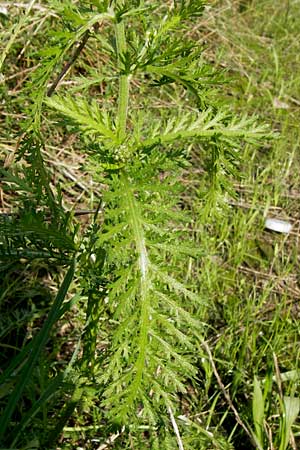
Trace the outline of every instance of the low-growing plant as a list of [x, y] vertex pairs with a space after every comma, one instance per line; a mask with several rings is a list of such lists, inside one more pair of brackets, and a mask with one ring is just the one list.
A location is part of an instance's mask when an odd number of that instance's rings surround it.
[[[253, 402], [253, 410], [254, 434], [257, 447], [262, 449], [267, 448], [278, 448], [281, 450], [287, 450], [291, 437], [293, 438], [292, 445], [295, 446], [294, 438], [290, 431], [299, 414], [300, 406], [299, 398], [293, 395], [283, 395], [282, 386], [282, 382], [292, 382], [292, 387], [291, 391], [295, 390], [297, 382], [298, 374], [296, 370], [289, 371], [283, 374], [279, 373], [277, 368], [276, 376], [272, 376], [270, 370], [264, 381], [264, 393], [262, 389], [262, 383], [255, 377], [254, 381]], [[275, 435], [271, 430], [273, 429], [271, 421], [274, 417], [268, 417], [268, 413], [272, 410], [273, 402], [278, 403], [280, 414], [274, 418], [277, 418], [277, 431]], [[274, 381], [278, 383], [278, 394], [272, 389]]]
[[[184, 448], [230, 448], [227, 443], [216, 444], [215, 438], [188, 418], [190, 408], [194, 407], [202, 355], [200, 346], [207, 333], [206, 319], [210, 299], [200, 295], [197, 279], [186, 276], [188, 260], [203, 257], [203, 250], [194, 242], [192, 217], [182, 200], [184, 188], [181, 175], [192, 167], [191, 152], [200, 154], [207, 168], [207, 191], [199, 194], [205, 197], [207, 214], [218, 211], [226, 193], [233, 191], [230, 179], [238, 170], [239, 148], [244, 141], [253, 144], [269, 135], [264, 126], [257, 125], [254, 118], [238, 117], [218, 103], [215, 88], [221, 77], [202, 59], [202, 49], [194, 42], [189, 27], [205, 10], [202, 1], [153, 2], [138, 0], [59, 2], [51, 0], [48, 37], [49, 45], [43, 45], [31, 58], [38, 65], [23, 91], [27, 120], [24, 124], [19, 155], [26, 163], [20, 168], [1, 171], [6, 185], [20, 190], [18, 214], [4, 220], [2, 225], [1, 258], [6, 264], [21, 257], [46, 259], [69, 269], [41, 331], [21, 351], [1, 375], [7, 400], [1, 420], [0, 435], [5, 446], [53, 448], [77, 409], [85, 419], [81, 429], [91, 429], [94, 437], [108, 445], [110, 432], [114, 437], [116, 448], [130, 448], [133, 441], [141, 448], [165, 449]], [[60, 187], [56, 194], [50, 186], [51, 181], [43, 160], [43, 149], [56, 130], [65, 135], [76, 135], [76, 148], [86, 156], [86, 167], [96, 183], [102, 187], [91, 224], [80, 232], [71, 213], [66, 213]], [[30, 400], [28, 392], [42, 352], [55, 325], [76, 304], [77, 310], [85, 311], [86, 319], [71, 361], [56, 375], [49, 373], [44, 390]], [[73, 299], [65, 300], [74, 275]], [[23, 415], [20, 420], [16, 409], [21, 398]], [[76, 77], [76, 65], [81, 62], [81, 75]], [[74, 84], [62, 83], [67, 75]], [[33, 197], [29, 211], [27, 202]]]

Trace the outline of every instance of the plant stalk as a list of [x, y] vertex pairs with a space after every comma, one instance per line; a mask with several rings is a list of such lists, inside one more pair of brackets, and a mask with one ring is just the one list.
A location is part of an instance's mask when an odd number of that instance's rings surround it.
[[120, 72], [119, 85], [118, 109], [117, 124], [117, 134], [119, 142], [123, 142], [126, 136], [126, 127], [128, 112], [129, 87], [130, 81], [130, 74], [125, 74], [121, 73], [122, 69], [122, 57], [124, 57], [127, 49], [124, 23], [122, 22], [116, 23], [115, 30], [118, 58], [118, 67]]

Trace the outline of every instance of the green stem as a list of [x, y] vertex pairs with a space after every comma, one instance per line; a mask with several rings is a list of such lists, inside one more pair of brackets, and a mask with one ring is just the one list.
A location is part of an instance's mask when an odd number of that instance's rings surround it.
[[[118, 107], [117, 126], [118, 128], [117, 133], [119, 142], [121, 142], [125, 139], [126, 135], [126, 127], [128, 111], [129, 88], [130, 74], [121, 74], [119, 80], [119, 88]], [[121, 20], [121, 22], [117, 23], [115, 27], [116, 42], [117, 46], [118, 60], [118, 67], [121, 72], [122, 66], [122, 55], [125, 55], [127, 47], [126, 43], [125, 30], [124, 24]]]
[[[95, 374], [96, 358], [96, 354], [98, 333], [98, 329], [99, 321], [102, 310], [101, 308], [103, 299], [99, 293], [90, 292], [88, 296], [85, 331], [83, 337], [83, 346], [82, 369], [88, 372], [90, 377], [94, 378]], [[99, 268], [99, 274], [101, 270], [103, 269]]]
[[121, 143], [126, 137], [126, 128], [128, 109], [129, 86], [129, 75], [121, 75], [120, 79], [119, 90], [119, 94], [118, 117], [118, 138]]

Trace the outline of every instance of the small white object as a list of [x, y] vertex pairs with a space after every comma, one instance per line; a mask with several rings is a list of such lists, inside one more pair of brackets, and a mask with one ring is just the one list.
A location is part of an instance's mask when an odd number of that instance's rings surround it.
[[4, 6], [0, 6], [0, 14], [7, 16], [8, 16], [8, 9]]
[[94, 264], [96, 263], [96, 256], [93, 252], [90, 256], [90, 261], [93, 265]]
[[281, 233], [287, 234], [290, 233], [290, 232], [292, 228], [292, 224], [289, 222], [283, 220], [272, 218], [267, 218], [265, 221], [265, 228], [274, 231]]
[[189, 419], [184, 415], [181, 415], [177, 416], [177, 418], [184, 422], [188, 424], [189, 423]]
[[276, 109], [288, 109], [290, 108], [289, 104], [285, 102], [278, 99], [279, 98], [274, 98], [273, 103], [273, 107]]

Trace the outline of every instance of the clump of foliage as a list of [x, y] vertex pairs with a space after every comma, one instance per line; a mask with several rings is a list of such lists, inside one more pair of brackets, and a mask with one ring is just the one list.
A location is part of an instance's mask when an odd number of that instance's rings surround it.
[[[21, 166], [1, 172], [8, 189], [14, 188], [19, 192], [16, 215], [3, 220], [0, 246], [2, 267], [21, 258], [31, 261], [39, 259], [68, 270], [42, 327], [4, 369], [1, 378], [4, 388], [0, 434], [4, 446], [38, 448], [53, 448], [67, 424], [73, 424], [76, 410], [85, 419], [81, 426], [103, 443], [113, 434], [118, 437], [115, 448], [129, 448], [132, 442], [144, 448], [207, 448], [216, 439], [198, 427], [187, 415], [196, 408], [202, 354], [200, 347], [206, 336], [209, 299], [201, 294], [198, 281], [186, 276], [188, 260], [202, 258], [203, 251], [194, 240], [192, 216], [183, 203], [182, 173], [192, 168], [191, 150], [204, 152], [208, 183], [204, 198], [206, 207], [217, 213], [225, 194], [233, 190], [229, 179], [237, 170], [239, 146], [246, 142], [253, 144], [269, 135], [264, 127], [256, 124], [254, 118], [238, 117], [219, 104], [213, 92], [221, 77], [202, 59], [202, 50], [186, 34], [191, 24], [203, 13], [204, 5], [201, 1], [177, 1], [163, 4], [147, 1], [72, 1], [58, 2], [51, 0], [51, 14], [47, 21], [49, 42], [30, 55], [34, 69], [23, 91], [26, 116], [18, 156]], [[86, 155], [86, 166], [95, 182], [103, 187], [91, 224], [81, 231], [71, 213], [65, 210], [61, 187], [51, 188], [51, 179], [43, 159], [43, 149], [55, 131], [76, 136], [76, 148]], [[64, 363], [62, 369], [54, 371], [46, 364], [41, 382], [42, 354], [60, 319], [74, 310], [86, 316], [71, 360]], [[85, 51], [94, 53], [96, 66], [83, 56]], [[75, 86], [61, 83], [67, 73]], [[81, 62], [82, 74], [76, 78], [76, 65]], [[181, 428], [175, 420], [181, 416]]]

